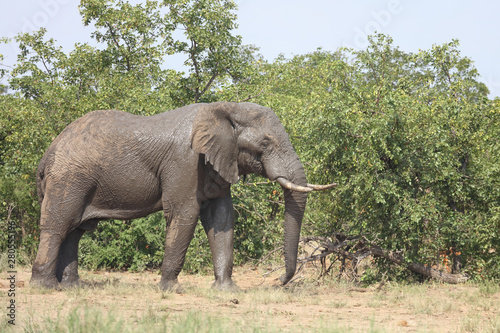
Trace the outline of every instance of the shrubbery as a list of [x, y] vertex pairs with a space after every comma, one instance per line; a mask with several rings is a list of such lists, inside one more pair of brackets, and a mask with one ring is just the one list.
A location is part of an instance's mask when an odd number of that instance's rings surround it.
[[[86, 44], [77, 44], [72, 52], [66, 54], [41, 31], [16, 37], [21, 50], [18, 63], [10, 70], [1, 72], [9, 83], [9, 93], [0, 96], [0, 249], [6, 249], [8, 220], [16, 220], [19, 250], [34, 259], [37, 245], [39, 209], [36, 193], [35, 172], [39, 160], [53, 139], [73, 120], [94, 109], [120, 109], [142, 115], [154, 114], [197, 101], [252, 101], [272, 108], [280, 117], [303, 164], [310, 181], [319, 183], [338, 182], [338, 188], [330, 192], [311, 194], [302, 233], [331, 237], [336, 232], [348, 235], [363, 234], [366, 238], [384, 248], [402, 253], [408, 262], [414, 261], [447, 269], [444, 259], [452, 261], [448, 268], [465, 272], [476, 278], [500, 279], [500, 150], [500, 101], [488, 99], [488, 92], [471, 61], [461, 56], [456, 41], [414, 54], [400, 51], [386, 35], [373, 36], [369, 47], [362, 51], [343, 49], [333, 52], [319, 50], [309, 54], [267, 62], [255, 53], [256, 48], [241, 46], [241, 37], [232, 35], [235, 20], [234, 7], [211, 0], [204, 0], [197, 8], [191, 1], [180, 5], [150, 2], [146, 5], [131, 6], [120, 0], [114, 4], [83, 1], [80, 8], [86, 24], [95, 24], [94, 37], [103, 47], [94, 48]], [[95, 232], [85, 234], [80, 246], [80, 263], [86, 267], [140, 270], [161, 265], [166, 225], [160, 212], [134, 221], [102, 221]], [[281, 244], [283, 209], [280, 187], [255, 176], [250, 176], [232, 188], [236, 212], [235, 259], [237, 265], [260, 257]], [[198, 226], [184, 269], [194, 272], [209, 268], [210, 252], [202, 227]], [[190, 71], [187, 75], [165, 68], [166, 60], [171, 53], [185, 54]], [[176, 25], [200, 28], [180, 42], [173, 39], [172, 32]], [[162, 6], [186, 20], [177, 21], [171, 14], [161, 15]], [[210, 20], [198, 21], [199, 11], [211, 12]], [[125, 9], [130, 16], [119, 15]]]

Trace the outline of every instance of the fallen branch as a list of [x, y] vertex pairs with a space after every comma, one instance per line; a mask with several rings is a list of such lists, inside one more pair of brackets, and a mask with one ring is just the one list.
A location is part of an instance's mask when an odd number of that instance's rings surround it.
[[[467, 281], [469, 277], [463, 274], [453, 274], [444, 272], [433, 268], [423, 264], [417, 263], [409, 263], [407, 268], [416, 273], [447, 283], [454, 284], [463, 283]], [[372, 247], [370, 250], [371, 254], [377, 256], [385, 258], [398, 265], [404, 264], [404, 260], [402, 255], [383, 249], [379, 247]]]
[[[352, 261], [355, 268], [361, 260], [371, 255], [384, 258], [397, 265], [407, 265], [408, 269], [414, 272], [446, 283], [455, 284], [466, 282], [470, 278], [466, 275], [462, 274], [452, 274], [441, 271], [420, 263], [412, 263], [406, 264], [401, 253], [384, 249], [376, 245], [372, 245], [363, 235], [350, 236], [340, 235], [335, 235], [336, 241], [335, 245], [330, 239], [323, 237], [316, 237], [312, 236], [306, 237], [302, 237], [301, 241], [305, 243], [312, 242], [318, 242], [323, 249], [320, 254], [312, 254], [305, 258], [298, 260], [303, 263], [320, 260], [333, 253], [338, 254]], [[351, 249], [357, 250], [354, 252], [350, 252]]]

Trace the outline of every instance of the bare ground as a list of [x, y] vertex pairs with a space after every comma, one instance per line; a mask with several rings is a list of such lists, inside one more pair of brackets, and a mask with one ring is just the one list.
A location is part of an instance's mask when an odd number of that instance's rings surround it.
[[[90, 316], [98, 313], [124, 321], [126, 327], [132, 327], [145, 318], [160, 318], [173, 321], [191, 314], [201, 315], [205, 318], [217, 318], [223, 323], [221, 331], [233, 331], [346, 332], [500, 332], [500, 290], [497, 286], [428, 284], [416, 285], [386, 284], [363, 288], [347, 283], [331, 281], [319, 283], [309, 280], [286, 289], [278, 286], [279, 272], [269, 273], [264, 269], [237, 267], [234, 272], [234, 280], [242, 290], [238, 292], [219, 292], [211, 289], [212, 276], [190, 275], [181, 274], [179, 279], [186, 291], [181, 294], [163, 292], [156, 287], [161, 277], [157, 272], [130, 273], [124, 272], [101, 272], [81, 271], [80, 275], [86, 286], [59, 291], [38, 289], [29, 286], [30, 268], [18, 269], [16, 276], [17, 283], [15, 299], [16, 305], [15, 331], [29, 330], [49, 324], [64, 321], [74, 309], [91, 309]], [[3, 277], [0, 281], [0, 307], [5, 310], [10, 301], [8, 281]], [[3, 314], [0, 331], [7, 325]], [[201, 324], [198, 332], [207, 332]]]

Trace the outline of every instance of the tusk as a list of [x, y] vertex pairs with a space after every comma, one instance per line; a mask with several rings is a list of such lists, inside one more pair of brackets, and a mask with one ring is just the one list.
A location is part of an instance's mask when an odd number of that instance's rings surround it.
[[324, 185], [307, 184], [307, 186], [303, 186], [297, 185], [283, 177], [278, 177], [276, 180], [281, 186], [287, 189], [301, 192], [320, 191], [330, 189], [337, 186], [339, 184], [335, 183]]
[[307, 187], [313, 189], [315, 191], [321, 191], [329, 189], [337, 186], [339, 184], [335, 183], [331, 183], [333, 184], [323, 185], [307, 184]]
[[301, 186], [297, 185], [286, 179], [282, 177], [278, 177], [276, 180], [281, 186], [287, 189], [295, 191], [304, 192], [309, 192], [313, 190], [313, 188]]

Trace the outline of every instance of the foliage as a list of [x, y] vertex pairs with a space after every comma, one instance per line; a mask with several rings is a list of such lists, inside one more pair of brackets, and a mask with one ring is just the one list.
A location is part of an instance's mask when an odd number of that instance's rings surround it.
[[[0, 42], [16, 42], [21, 51], [17, 62], [11, 70], [1, 69], [0, 75], [8, 80], [11, 95], [0, 95], [0, 184], [0, 204], [7, 209], [0, 210], [2, 238], [0, 248], [4, 249], [7, 243], [7, 218], [15, 220], [19, 230], [19, 250], [27, 249], [32, 258], [36, 252], [39, 211], [36, 192], [35, 173], [39, 160], [54, 138], [73, 120], [95, 109], [118, 109], [141, 115], [151, 115], [200, 100], [210, 100], [210, 91], [216, 79], [224, 80], [225, 76], [238, 77], [237, 71], [245, 67], [240, 54], [250, 57], [247, 47], [238, 48], [242, 39], [231, 32], [235, 29], [234, 3], [226, 1], [209, 0], [199, 1], [148, 1], [144, 4], [132, 5], [125, 1], [90, 0], [80, 2], [80, 11], [85, 25], [94, 25], [92, 36], [100, 47], [77, 43], [71, 52], [65, 54], [54, 40], [45, 38], [46, 29], [41, 29], [31, 34], [20, 34], [12, 41], [2, 38]], [[95, 257], [91, 258], [86, 254], [81, 258], [84, 264], [93, 267], [123, 267], [133, 269], [159, 264], [157, 254], [164, 246], [154, 238], [146, 251], [138, 238], [155, 231], [157, 223], [146, 218], [130, 223], [135, 231], [128, 230], [120, 221], [104, 222], [95, 234], [85, 235], [82, 244], [83, 252], [95, 249]], [[171, 54], [185, 54], [189, 75], [161, 67]], [[202, 24], [205, 29], [186, 29], [184, 35], [175, 35], [175, 30]], [[115, 239], [119, 232], [129, 243]], [[196, 17], [205, 17], [202, 22], [196, 22]]]
[[141, 271], [148, 267], [150, 268], [159, 266], [163, 259], [163, 244], [165, 240], [165, 222], [161, 213], [156, 213], [144, 218], [130, 221], [104, 221], [99, 224], [99, 232], [91, 233], [81, 241], [79, 257], [79, 261], [83, 266], [95, 269], [102, 267], [112, 267], [120, 269], [127, 268], [132, 271]]
[[306, 168], [309, 179], [320, 183], [337, 182], [340, 187], [328, 194], [314, 194], [310, 197], [305, 227], [308, 232], [329, 236], [336, 232], [367, 235], [373, 243], [390, 250], [403, 252], [407, 261], [416, 261], [440, 267], [450, 258], [451, 263], [447, 268], [454, 272], [461, 269], [476, 277], [483, 276], [482, 271], [487, 269], [489, 278], [498, 278], [498, 251], [499, 241], [498, 204], [498, 102], [488, 100], [486, 87], [476, 80], [479, 75], [469, 59], [460, 57], [456, 41], [414, 54], [405, 53], [394, 47], [389, 37], [380, 35], [372, 38], [369, 48], [363, 51], [342, 50], [332, 53], [319, 50], [311, 54], [280, 60], [270, 66], [268, 92], [256, 98], [262, 103], [269, 106], [279, 113]]
[[37, 165], [46, 148], [44, 144], [49, 138], [54, 138], [57, 134], [47, 117], [36, 109], [33, 102], [29, 100], [17, 100], [11, 96], [0, 96], [1, 101], [0, 106], [0, 202], [0, 249], [6, 249], [8, 236], [8, 223], [13, 220], [16, 224], [18, 251], [26, 251], [30, 256], [35, 253], [38, 240], [38, 229], [39, 209], [36, 191], [35, 173]]
[[[21, 50], [13, 69], [0, 69], [0, 78], [7, 79], [10, 89], [0, 88], [0, 249], [6, 249], [8, 220], [15, 221], [18, 229], [18, 249], [33, 258], [37, 243], [39, 208], [36, 195], [35, 172], [39, 160], [52, 141], [71, 121], [94, 109], [119, 109], [142, 115], [151, 115], [190, 103], [221, 100], [254, 102], [271, 107], [278, 115], [306, 169], [309, 181], [319, 183], [336, 182], [340, 185], [333, 192], [311, 194], [304, 223], [304, 233], [330, 236], [335, 232], [364, 235], [373, 242], [389, 250], [402, 252], [408, 262], [416, 261], [440, 268], [466, 272], [476, 278], [499, 279], [500, 184], [499, 133], [500, 101], [487, 99], [488, 92], [471, 60], [460, 55], [457, 40], [412, 54], [400, 51], [386, 35], [373, 36], [369, 48], [361, 51], [342, 49], [332, 52], [322, 50], [288, 59], [281, 57], [270, 63], [258, 55], [256, 46], [242, 46], [242, 38], [233, 33], [236, 26], [236, 6], [233, 1], [211, 0], [148, 1], [134, 6], [123, 0], [83, 0], [79, 7], [85, 25], [94, 26], [92, 36], [99, 46], [77, 43], [71, 52], [65, 53], [54, 40], [45, 38], [45, 29], [13, 38]], [[164, 227], [160, 213], [125, 223], [121, 221], [101, 222], [97, 230], [84, 236], [81, 245], [81, 263], [89, 267], [111, 267], [138, 270], [159, 265], [162, 259]], [[239, 264], [259, 257], [281, 244], [283, 206], [279, 186], [250, 175], [246, 180], [233, 187], [233, 199], [236, 211], [235, 260]], [[202, 227], [198, 225], [185, 267], [190, 272], [202, 271], [210, 261], [210, 253]], [[169, 57], [176, 54], [184, 57], [187, 74], [168, 68]], [[377, 268], [387, 269], [387, 263], [380, 261]]]
[[281, 189], [275, 184], [259, 176], [251, 175], [246, 180], [232, 188], [233, 202], [236, 214], [235, 239], [235, 264], [242, 264], [251, 260], [260, 259], [262, 256], [282, 243], [283, 235], [283, 229], [282, 224], [284, 208], [284, 200]]

